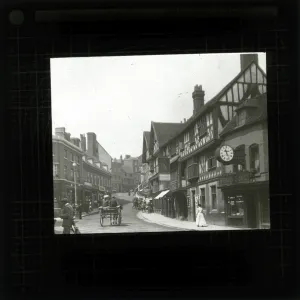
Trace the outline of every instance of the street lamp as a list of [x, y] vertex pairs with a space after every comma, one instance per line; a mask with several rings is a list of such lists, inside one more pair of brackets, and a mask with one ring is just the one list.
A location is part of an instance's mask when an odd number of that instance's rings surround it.
[[74, 176], [75, 190], [75, 207], [77, 207], [77, 188], [76, 184], [77, 186], [76, 181], [76, 169], [77, 165], [74, 161], [73, 165], [74, 169]]

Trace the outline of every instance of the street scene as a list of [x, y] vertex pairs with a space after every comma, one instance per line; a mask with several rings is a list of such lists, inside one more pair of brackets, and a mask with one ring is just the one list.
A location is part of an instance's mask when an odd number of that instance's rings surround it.
[[267, 91], [266, 54], [262, 53], [237, 53], [233, 54], [220, 54], [166, 55], [123, 57], [66, 58], [51, 59], [52, 112], [53, 184], [54, 234], [102, 234], [115, 233], [263, 229], [270, 229]]

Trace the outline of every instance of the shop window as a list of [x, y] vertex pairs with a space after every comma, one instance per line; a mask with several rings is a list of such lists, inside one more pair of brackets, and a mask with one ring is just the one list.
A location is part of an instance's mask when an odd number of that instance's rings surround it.
[[244, 201], [242, 196], [232, 196], [228, 197], [228, 216], [244, 216]]
[[250, 169], [256, 173], [260, 172], [260, 168], [259, 151], [259, 146], [258, 144], [254, 144], [249, 147], [250, 165]]
[[217, 208], [217, 199], [216, 190], [216, 186], [212, 186], [210, 187], [211, 189], [211, 196], [212, 206], [212, 210], [216, 210]]
[[200, 204], [201, 204], [203, 209], [207, 208], [206, 207], [205, 196], [205, 188], [201, 188], [200, 191]]
[[261, 219], [262, 225], [270, 225], [270, 215], [269, 198], [265, 199], [261, 202]]

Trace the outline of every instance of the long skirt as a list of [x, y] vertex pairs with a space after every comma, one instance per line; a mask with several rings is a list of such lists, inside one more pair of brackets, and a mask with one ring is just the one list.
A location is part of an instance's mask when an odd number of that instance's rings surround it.
[[196, 224], [197, 226], [201, 226], [202, 227], [207, 226], [207, 224], [203, 213], [198, 213], [196, 220]]

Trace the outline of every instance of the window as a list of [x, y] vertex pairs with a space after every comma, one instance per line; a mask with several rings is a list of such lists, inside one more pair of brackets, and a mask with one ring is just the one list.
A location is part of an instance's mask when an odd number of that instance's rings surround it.
[[187, 133], [184, 134], [184, 142], [185, 144], [189, 142], [190, 135], [188, 131]]
[[64, 178], [67, 179], [67, 167], [65, 164], [64, 169]]
[[198, 126], [198, 133], [199, 137], [201, 137], [207, 133], [207, 123], [205, 117], [203, 117], [197, 122]]
[[200, 156], [199, 159], [199, 163], [200, 169], [199, 167], [200, 174], [201, 174], [207, 171], [206, 167], [206, 163], [205, 156]]
[[215, 156], [212, 155], [208, 157], [208, 170], [209, 170], [216, 167], [216, 160]]
[[58, 165], [56, 164], [54, 165], [53, 166], [53, 175], [54, 177], [58, 177], [59, 176], [58, 171]]
[[247, 115], [245, 110], [243, 110], [238, 113], [237, 122], [237, 126], [241, 126], [245, 124]]
[[243, 196], [239, 195], [237, 196], [232, 196], [228, 197], [228, 206], [227, 204], [228, 210], [228, 216], [244, 216], [244, 203]]
[[217, 208], [217, 199], [216, 190], [216, 186], [212, 186], [210, 187], [211, 189], [211, 194], [212, 206], [212, 210], [216, 210]]
[[194, 127], [193, 127], [190, 129], [189, 136], [190, 134], [189, 139], [191, 144], [193, 144], [195, 141], [195, 134]]
[[68, 158], [67, 154], [68, 155], [66, 148], [64, 151], [64, 158], [68, 159], [66, 158]]
[[71, 180], [72, 180], [76, 179], [74, 177], [74, 171], [75, 170], [71, 169]]
[[259, 146], [258, 144], [254, 144], [249, 147], [250, 165], [250, 169], [256, 172], [257, 174], [260, 170], [260, 166], [259, 153]]
[[205, 188], [201, 188], [200, 191], [200, 204], [201, 204], [203, 209], [205, 209], [206, 205], [205, 200]]
[[241, 145], [237, 147], [236, 147], [234, 151], [234, 155], [237, 163], [233, 165], [233, 172], [236, 173], [236, 172], [245, 170], [246, 161], [245, 160], [245, 145]]

